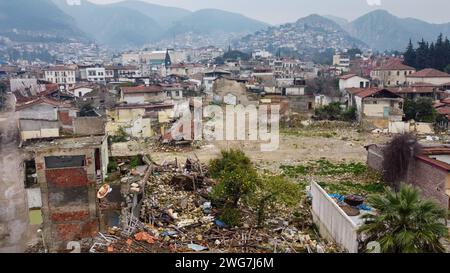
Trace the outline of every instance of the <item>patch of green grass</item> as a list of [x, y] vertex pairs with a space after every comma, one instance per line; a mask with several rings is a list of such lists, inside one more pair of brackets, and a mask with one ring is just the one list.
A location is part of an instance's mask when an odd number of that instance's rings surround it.
[[291, 178], [296, 178], [307, 174], [316, 175], [338, 175], [347, 174], [360, 175], [367, 172], [367, 168], [365, 164], [352, 162], [346, 164], [345, 162], [336, 164], [332, 163], [325, 159], [320, 159], [320, 160], [308, 162], [306, 165], [297, 165], [293, 166], [287, 165], [281, 165], [280, 168], [283, 172], [283, 174]]
[[324, 131], [306, 130], [292, 129], [288, 128], [290, 129], [282, 129], [281, 132], [282, 134], [290, 136], [305, 137], [315, 137], [330, 138], [338, 136], [338, 133], [334, 131]]

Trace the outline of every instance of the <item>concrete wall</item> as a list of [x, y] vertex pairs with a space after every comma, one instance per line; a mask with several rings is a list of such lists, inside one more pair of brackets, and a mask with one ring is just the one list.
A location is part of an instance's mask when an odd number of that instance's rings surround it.
[[379, 146], [375, 145], [370, 145], [368, 149], [367, 162], [368, 167], [372, 169], [381, 173], [383, 170], [382, 164], [383, 160], [383, 148]]
[[339, 80], [339, 88], [342, 93], [346, 88], [360, 88], [361, 84], [362, 81], [363, 85], [363, 88], [367, 88], [370, 82], [370, 81], [361, 77], [357, 76], [351, 78], [346, 80], [342, 79]]
[[107, 121], [105, 129], [108, 135], [117, 135], [118, 128], [123, 128], [130, 136], [135, 137], [152, 137], [153, 133], [151, 126], [151, 118], [144, 118], [145, 113], [145, 109], [141, 108], [137, 108], [133, 109], [116, 109], [112, 111], [107, 111]]
[[24, 109], [19, 111], [19, 115], [20, 119], [45, 120], [52, 121], [57, 121], [58, 119], [58, 114], [57, 107], [43, 103], [40, 104], [36, 105]]
[[74, 127], [74, 134], [77, 135], [100, 135], [105, 133], [105, 120], [101, 117], [78, 117], [73, 120]]
[[328, 195], [316, 182], [311, 182], [312, 207], [313, 221], [317, 226], [321, 235], [326, 238], [331, 239], [351, 253], [358, 253], [358, 237], [357, 226], [333, 200]]
[[440, 85], [445, 84], [450, 82], [450, 77], [408, 77], [407, 79], [410, 84], [417, 83], [427, 83], [436, 85]]

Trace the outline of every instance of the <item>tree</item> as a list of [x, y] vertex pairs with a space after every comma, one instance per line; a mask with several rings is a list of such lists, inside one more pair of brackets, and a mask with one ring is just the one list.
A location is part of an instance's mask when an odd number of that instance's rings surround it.
[[410, 38], [408, 46], [405, 53], [404, 54], [404, 63], [407, 65], [414, 67], [416, 67], [416, 55], [415, 50], [412, 43], [411, 39]]
[[450, 64], [449, 64], [447, 65], [446, 65], [445, 69], [444, 67], [444, 72], [449, 73], [450, 73]]
[[444, 252], [444, 248], [440, 242], [441, 238], [448, 235], [448, 230], [442, 221], [447, 216], [445, 210], [440, 208], [437, 204], [429, 200], [424, 200], [420, 199], [418, 190], [409, 185], [402, 185], [399, 193], [389, 190], [386, 191], [385, 195], [377, 195], [369, 197], [368, 201], [377, 213], [363, 215], [364, 223], [360, 228], [359, 231], [367, 235], [365, 242], [375, 241], [380, 243], [382, 253], [435, 253]]
[[232, 149], [228, 151], [222, 149], [220, 158], [212, 160], [209, 165], [209, 172], [212, 178], [217, 179], [219, 183], [215, 186], [213, 188], [211, 195], [212, 201], [221, 208], [219, 219], [231, 226], [238, 226], [241, 222], [240, 211], [238, 207], [241, 198], [248, 197], [254, 193], [260, 182], [258, 174], [251, 161], [242, 151]]
[[409, 167], [412, 160], [414, 160], [414, 156], [419, 153], [421, 148], [417, 141], [416, 137], [411, 134], [402, 134], [393, 138], [391, 142], [384, 148], [383, 153], [383, 160], [382, 164], [383, 172], [383, 177], [384, 181], [388, 183], [394, 190], [398, 190], [401, 182], [405, 177], [407, 173]]
[[410, 40], [405, 52], [403, 53], [404, 59], [404, 63], [411, 66], [417, 68], [415, 69], [432, 68], [437, 69], [443, 71], [450, 63], [450, 42], [446, 36], [445, 40], [442, 34], [437, 37], [436, 41], [430, 44], [422, 39], [418, 44], [418, 48], [414, 49], [412, 41]]
[[405, 100], [404, 108], [405, 118], [408, 120], [414, 119], [415, 121], [422, 122], [428, 122], [435, 123], [437, 116], [437, 112], [433, 106], [433, 99], [426, 97], [419, 97], [416, 101], [409, 99]]
[[242, 151], [232, 149], [228, 151], [225, 150], [221, 151], [221, 158], [212, 160], [209, 165], [209, 170], [211, 177], [216, 179], [220, 182], [213, 189], [213, 195], [218, 199], [237, 208], [239, 202], [243, 196], [245, 196], [254, 192], [259, 182], [258, 174], [251, 161]]
[[348, 50], [347, 53], [350, 57], [350, 59], [355, 59], [357, 54], [361, 55], [363, 52], [358, 48], [352, 48]]

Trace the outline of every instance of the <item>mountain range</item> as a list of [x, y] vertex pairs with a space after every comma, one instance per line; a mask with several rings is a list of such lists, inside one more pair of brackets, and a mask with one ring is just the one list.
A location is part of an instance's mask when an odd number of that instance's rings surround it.
[[282, 51], [285, 54], [295, 56], [299, 54], [304, 56], [318, 51], [322, 51], [329, 48], [339, 49], [354, 48], [360, 48], [365, 49], [369, 46], [361, 41], [352, 37], [337, 23], [331, 20], [315, 14], [297, 20], [295, 23], [284, 24], [277, 27], [271, 27], [246, 36], [234, 43], [234, 46], [240, 50], [249, 51], [257, 49], [263, 49], [276, 54]]
[[[300, 19], [296, 22], [275, 26], [235, 13], [214, 9], [206, 9], [195, 11], [172, 7], [167, 7], [136, 0], [127, 0], [112, 4], [102, 5], [94, 4], [86, 0], [80, 0], [80, 5], [69, 5], [67, 0], [0, 0], [0, 35], [18, 42], [37, 41], [60, 41], [73, 40], [92, 41], [117, 49], [134, 48], [163, 41], [165, 43], [176, 37], [211, 37], [207, 42], [214, 41], [214, 37], [244, 37], [241, 42], [257, 40], [262, 43], [248, 46], [253, 47], [268, 44], [264, 47], [275, 47], [279, 44], [287, 44], [291, 46], [304, 44], [308, 47], [315, 44], [329, 47], [352, 46], [369, 47], [376, 50], [404, 50], [410, 38], [415, 42], [423, 38], [428, 41], [434, 40], [441, 32], [445, 36], [450, 36], [450, 23], [442, 24], [433, 24], [413, 18], [399, 18], [383, 10], [375, 10], [350, 22], [344, 19], [331, 15], [322, 16], [313, 15]], [[289, 38], [290, 33], [295, 33], [298, 39], [294, 41]], [[274, 33], [281, 36], [270, 36]], [[182, 40], [176, 44], [184, 44]]]
[[362, 16], [342, 27], [347, 30], [349, 34], [356, 38], [361, 40], [369, 45], [373, 48], [379, 50], [405, 50], [410, 38], [414, 42], [418, 42], [423, 38], [427, 41], [435, 41], [438, 35], [441, 33], [445, 36], [450, 36], [450, 23], [440, 24], [433, 24], [420, 20], [412, 18], [400, 18], [395, 16], [384, 10], [377, 10]]
[[160, 6], [140, 1], [130, 0], [107, 5], [97, 5], [85, 0], [82, 0], [80, 5], [68, 5], [65, 0], [52, 0], [59, 8], [74, 19], [77, 26], [89, 36], [98, 42], [116, 48], [137, 47], [188, 32], [196, 34], [233, 33], [249, 33], [266, 27], [268, 24], [238, 14], [214, 9], [206, 9], [193, 12], [178, 8]]

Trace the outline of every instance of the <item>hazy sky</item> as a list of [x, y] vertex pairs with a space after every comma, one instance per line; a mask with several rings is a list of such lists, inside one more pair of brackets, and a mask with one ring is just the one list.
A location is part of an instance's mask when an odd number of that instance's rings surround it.
[[[207, 8], [216, 8], [240, 13], [252, 18], [264, 21], [271, 24], [277, 24], [295, 21], [300, 18], [313, 13], [324, 15], [330, 14], [352, 20], [363, 14], [375, 9], [380, 8], [385, 9], [398, 16], [403, 17], [412, 17], [436, 23], [450, 22], [450, 0], [142, 0], [148, 2], [168, 6], [179, 7], [191, 10], [195, 10]], [[122, 0], [89, 0], [89, 1], [102, 4], [107, 3], [118, 2]]]

